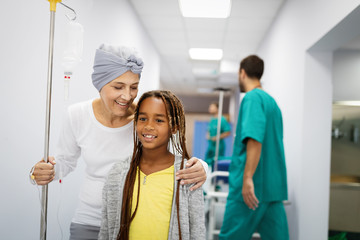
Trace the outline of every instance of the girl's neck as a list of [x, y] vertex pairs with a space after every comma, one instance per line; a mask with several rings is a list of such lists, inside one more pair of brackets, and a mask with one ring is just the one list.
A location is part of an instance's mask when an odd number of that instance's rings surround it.
[[168, 168], [174, 164], [174, 155], [166, 149], [165, 151], [162, 149], [144, 149], [143, 147], [140, 163], [140, 168], [143, 173], [147, 175], [148, 175], [155, 172], [163, 170], [167, 168]]

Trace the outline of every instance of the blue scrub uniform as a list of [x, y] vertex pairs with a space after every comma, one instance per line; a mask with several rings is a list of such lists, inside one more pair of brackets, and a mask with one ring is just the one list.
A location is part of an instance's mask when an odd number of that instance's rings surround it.
[[[273, 98], [263, 90], [259, 89], [254, 89], [246, 94], [241, 104], [238, 120], [232, 160], [230, 165], [229, 186], [229, 194], [226, 207], [223, 224], [220, 235], [220, 239], [250, 240], [252, 234], [255, 230], [259, 231], [262, 239], [264, 240], [268, 239], [285, 240], [289, 239], [286, 216], [282, 201], [287, 199], [287, 181], [283, 142], [283, 128], [281, 111]], [[259, 206], [255, 211], [248, 208], [244, 202], [242, 195], [243, 175], [246, 162], [246, 143], [249, 138], [256, 140], [262, 144], [261, 156], [256, 170], [253, 177], [256, 196], [260, 202]]]
[[[216, 141], [210, 140], [209, 138], [208, 142], [208, 146], [207, 151], [205, 156], [205, 160], [208, 164], [208, 165], [212, 166], [214, 160], [216, 148]], [[217, 134], [217, 127], [218, 119], [213, 117], [212, 117], [209, 123], [208, 128], [209, 137], [211, 138], [216, 136]], [[230, 125], [227, 121], [223, 115], [221, 118], [220, 130], [220, 134], [225, 133], [223, 132], [228, 132], [231, 130]], [[224, 139], [220, 139], [219, 144], [218, 160], [225, 156], [225, 149], [226, 145]]]

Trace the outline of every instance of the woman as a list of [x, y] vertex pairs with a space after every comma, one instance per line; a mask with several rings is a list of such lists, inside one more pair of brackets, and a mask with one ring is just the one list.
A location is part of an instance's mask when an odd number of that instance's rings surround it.
[[[137, 95], [139, 82], [143, 66], [143, 62], [134, 51], [129, 48], [103, 45], [96, 52], [92, 80], [93, 84], [100, 94], [100, 98], [76, 104], [69, 107], [66, 119], [61, 133], [55, 158], [49, 157], [50, 164], [41, 161], [36, 164], [31, 171], [31, 178], [39, 185], [45, 185], [56, 179], [60, 179], [75, 169], [80, 154], [86, 163], [85, 178], [79, 196], [79, 202], [70, 229], [70, 239], [97, 239], [101, 221], [102, 189], [107, 176], [108, 172], [116, 161], [132, 154], [133, 144], [133, 111], [131, 107]], [[187, 166], [191, 168], [177, 172], [177, 178], [182, 179], [181, 184], [197, 183], [192, 189], [199, 188], [207, 177], [202, 164], [196, 159], [190, 159]]]
[[[209, 109], [208, 110], [210, 114], [212, 114], [208, 127], [207, 137], [208, 141], [208, 146], [205, 157], [205, 161], [213, 168], [215, 154], [216, 148], [217, 128], [218, 126], [218, 102], [214, 102], [209, 105]], [[218, 159], [225, 156], [225, 149], [226, 145], [225, 142], [225, 138], [229, 136], [231, 134], [230, 129], [231, 131], [230, 125], [224, 116], [221, 116], [220, 129]]]

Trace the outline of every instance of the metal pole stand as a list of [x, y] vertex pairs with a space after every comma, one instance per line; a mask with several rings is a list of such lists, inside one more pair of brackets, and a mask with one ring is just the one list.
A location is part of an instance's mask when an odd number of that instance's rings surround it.
[[[62, 0], [48, 0], [50, 3], [50, 27], [49, 44], [48, 63], [47, 86], [46, 112], [45, 125], [45, 132], [44, 155], [44, 161], [48, 162], [49, 150], [50, 123], [51, 103], [52, 78], [53, 58], [54, 33], [55, 21], [56, 4]], [[48, 190], [48, 185], [44, 185], [42, 188], [41, 207], [41, 212], [40, 235], [40, 240], [46, 240], [47, 220], [47, 212]]]

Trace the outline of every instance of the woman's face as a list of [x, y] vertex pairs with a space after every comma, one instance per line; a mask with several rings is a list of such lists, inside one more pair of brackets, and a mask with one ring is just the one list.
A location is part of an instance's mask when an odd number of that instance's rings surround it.
[[130, 107], [133, 101], [136, 97], [138, 92], [139, 79], [139, 75], [134, 73], [130, 71], [128, 71], [123, 74], [117, 78], [105, 85], [100, 91], [100, 96], [104, 106], [105, 106], [106, 110], [112, 114], [117, 116], [122, 117], [126, 116], [128, 108]]
[[211, 104], [210, 103], [209, 108], [208, 110], [210, 114], [217, 114], [218, 113], [218, 109], [216, 105], [215, 104]]

